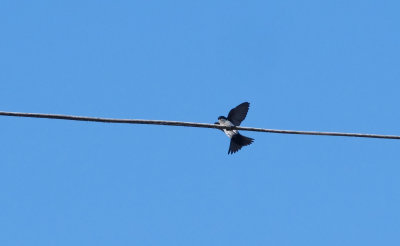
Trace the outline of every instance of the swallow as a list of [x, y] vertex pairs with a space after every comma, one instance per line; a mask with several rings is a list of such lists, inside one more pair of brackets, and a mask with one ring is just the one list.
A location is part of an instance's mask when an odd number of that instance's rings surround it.
[[[218, 122], [215, 122], [215, 124], [225, 126], [240, 126], [241, 123], [245, 118], [249, 109], [249, 102], [245, 102], [230, 110], [228, 117], [222, 116], [218, 116]], [[236, 130], [222, 129], [227, 136], [231, 139], [228, 154], [232, 154], [238, 151], [244, 146], [250, 145], [255, 140], [253, 139], [242, 135]]]

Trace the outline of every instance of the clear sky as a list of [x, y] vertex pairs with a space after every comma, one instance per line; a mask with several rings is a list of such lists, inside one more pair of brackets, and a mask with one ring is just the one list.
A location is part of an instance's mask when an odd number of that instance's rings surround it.
[[[252, 103], [243, 126], [280, 129], [355, 132], [400, 135], [399, 97], [400, 83], [400, 2], [395, 0], [298, 1], [294, 0], [264, 1], [34, 1], [2, 0], [0, 7], [0, 111], [50, 113], [119, 118], [152, 119], [214, 123], [219, 115], [226, 115], [231, 108], [245, 101]], [[229, 139], [220, 130], [164, 126], [126, 125], [0, 117], [0, 246], [29, 245], [288, 245], [400, 245], [400, 141], [333, 137], [287, 135], [241, 132], [255, 139], [254, 144], [228, 156]]]

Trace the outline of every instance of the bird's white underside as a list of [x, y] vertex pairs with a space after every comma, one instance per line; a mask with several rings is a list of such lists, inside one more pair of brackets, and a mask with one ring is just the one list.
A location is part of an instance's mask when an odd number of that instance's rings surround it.
[[[238, 134], [238, 130], [231, 130], [223, 129], [224, 133], [230, 138], [231, 138], [235, 135]], [[219, 121], [220, 125], [227, 126], [234, 126], [230, 121], [223, 119], [219, 119]]]

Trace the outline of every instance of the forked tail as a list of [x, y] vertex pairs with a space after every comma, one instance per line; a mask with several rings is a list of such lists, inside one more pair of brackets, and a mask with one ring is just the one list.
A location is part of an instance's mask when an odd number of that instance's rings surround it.
[[228, 154], [232, 154], [237, 152], [238, 151], [244, 146], [250, 145], [254, 140], [254, 139], [244, 136], [238, 133], [239, 134], [234, 135], [231, 139], [230, 145], [229, 149]]

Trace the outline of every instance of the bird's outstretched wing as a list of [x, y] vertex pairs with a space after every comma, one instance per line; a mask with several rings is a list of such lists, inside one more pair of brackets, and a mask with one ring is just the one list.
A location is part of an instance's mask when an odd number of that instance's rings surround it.
[[239, 126], [241, 123], [245, 118], [249, 109], [249, 104], [248, 102], [244, 102], [231, 110], [228, 115], [227, 119], [231, 122], [236, 126]]

